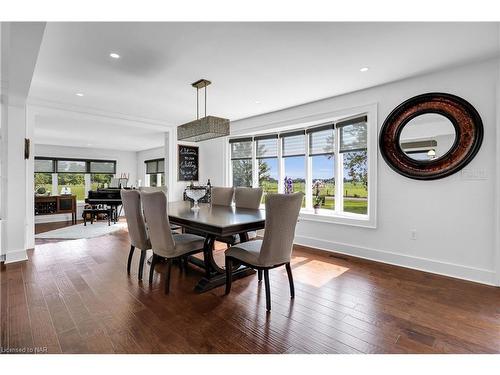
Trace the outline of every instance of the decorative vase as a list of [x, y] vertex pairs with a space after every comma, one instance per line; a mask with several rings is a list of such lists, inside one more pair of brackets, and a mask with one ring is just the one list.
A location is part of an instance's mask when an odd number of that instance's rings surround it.
[[320, 207], [313, 207], [314, 209], [314, 213], [316, 214], [320, 213], [319, 212]]

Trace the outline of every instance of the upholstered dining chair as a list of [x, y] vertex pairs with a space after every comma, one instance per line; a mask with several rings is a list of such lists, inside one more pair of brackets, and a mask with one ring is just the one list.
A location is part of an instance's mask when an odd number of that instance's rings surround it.
[[[236, 187], [235, 190], [234, 199], [236, 208], [259, 209], [263, 193], [263, 188]], [[253, 231], [245, 233], [249, 239], [253, 239], [257, 237], [257, 232]]]
[[136, 190], [121, 190], [121, 197], [127, 223], [129, 236], [131, 245], [127, 265], [127, 273], [130, 274], [131, 263], [132, 261], [135, 248], [137, 248], [141, 250], [138, 275], [138, 279], [142, 280], [144, 261], [147, 250], [151, 249], [151, 244], [148, 235], [141, 207], [140, 193]]
[[166, 261], [165, 292], [168, 295], [170, 287], [170, 275], [172, 260], [177, 259], [181, 259], [189, 255], [203, 251], [204, 243], [204, 238], [200, 236], [192, 234], [175, 234], [171, 232], [167, 211], [167, 200], [166, 196], [163, 192], [145, 192], [141, 193], [141, 198], [145, 216], [148, 226], [153, 253], [153, 257], [151, 263], [149, 282], [152, 284], [155, 266], [160, 258], [164, 258]]
[[235, 207], [240, 208], [257, 209], [259, 208], [263, 193], [263, 189], [261, 188], [240, 187], [236, 187], [234, 195]]
[[[232, 206], [234, 193], [235, 189], [232, 187], [212, 187], [211, 194], [211, 204], [218, 206], [228, 206], [228, 207]], [[236, 243], [236, 236], [227, 236], [225, 237], [217, 237], [216, 240], [220, 242], [226, 243], [228, 249], [232, 244]]]
[[233, 201], [234, 189], [235, 188], [229, 187], [212, 187], [211, 192], [211, 204], [213, 205], [226, 206], [231, 206]]
[[141, 192], [152, 192], [161, 191], [167, 194], [168, 190], [166, 186], [157, 186], [155, 187], [140, 187], [137, 189]]
[[263, 240], [256, 240], [241, 243], [231, 247], [225, 252], [226, 284], [226, 294], [230, 293], [232, 281], [232, 265], [233, 261], [243, 264], [258, 270], [258, 277], [260, 282], [262, 278], [262, 272], [264, 273], [266, 300], [266, 307], [267, 311], [271, 311], [271, 302], [269, 278], [269, 270], [280, 266], [285, 265], [289, 281], [291, 298], [295, 297], [293, 278], [290, 263], [296, 224], [301, 206], [303, 197], [303, 193], [299, 193], [290, 194], [268, 194], [265, 205], [266, 211], [265, 231]]

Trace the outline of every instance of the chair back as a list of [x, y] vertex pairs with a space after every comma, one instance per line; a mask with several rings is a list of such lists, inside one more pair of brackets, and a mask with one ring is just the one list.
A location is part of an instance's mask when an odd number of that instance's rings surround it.
[[150, 247], [147, 231], [141, 209], [140, 193], [136, 190], [121, 190], [121, 195], [122, 203], [126, 218], [131, 245], [132, 245], [142, 250], [148, 250]]
[[259, 257], [259, 261], [266, 266], [272, 266], [290, 262], [293, 243], [296, 225], [304, 194], [300, 192], [292, 194], [268, 194], [265, 202], [266, 212], [265, 232]]
[[236, 187], [234, 195], [235, 205], [238, 208], [259, 209], [263, 193], [263, 188]]
[[155, 192], [142, 192], [141, 197], [145, 218], [148, 225], [150, 239], [153, 251], [156, 254], [168, 258], [174, 256], [175, 249], [175, 245], [170, 226], [167, 211], [167, 198], [163, 191], [157, 191]]
[[167, 194], [167, 187], [165, 186], [161, 186], [157, 187], [139, 187], [138, 189], [141, 193], [144, 192], [152, 192], [161, 191]]
[[212, 187], [211, 192], [211, 204], [214, 205], [227, 206], [231, 206], [232, 204], [233, 197], [234, 193], [234, 188], [230, 187]]

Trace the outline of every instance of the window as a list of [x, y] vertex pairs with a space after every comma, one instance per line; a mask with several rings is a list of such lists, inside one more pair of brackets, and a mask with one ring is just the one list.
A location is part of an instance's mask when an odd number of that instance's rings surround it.
[[262, 187], [264, 193], [262, 198], [262, 202], [264, 204], [267, 193], [278, 193], [278, 137], [275, 133], [275, 135], [256, 137], [256, 156], [258, 163], [258, 177], [259, 187]]
[[[53, 185], [52, 184], [52, 174], [50, 173], [41, 173], [35, 172], [35, 192], [43, 194], [47, 193], [51, 193]], [[45, 191], [41, 189], [39, 189], [44, 187]]]
[[[109, 185], [116, 172], [116, 161], [101, 160], [69, 159], [57, 158], [35, 157], [35, 188], [44, 186], [47, 192], [52, 192], [59, 194], [64, 186], [71, 188], [71, 193], [77, 196], [77, 200], [81, 201], [86, 198], [88, 190], [104, 187], [106, 183]], [[54, 180], [55, 186], [52, 183]], [[55, 178], [53, 181], [53, 174]]]
[[[369, 218], [369, 164], [368, 135], [367, 116], [363, 115], [348, 119], [330, 122], [304, 129], [268, 135], [235, 139], [230, 139], [231, 153], [231, 177], [233, 186], [261, 186], [266, 194], [273, 192], [301, 192], [305, 193], [302, 214], [312, 214], [314, 208], [319, 215], [337, 217], [332, 221], [353, 220], [361, 225], [373, 225], [375, 218]], [[258, 172], [252, 175], [252, 165], [258, 168]], [[370, 142], [373, 147], [375, 141], [370, 137]], [[376, 153], [376, 142], [373, 149]]]
[[[295, 132], [280, 134], [282, 142], [282, 154], [284, 161], [284, 180], [286, 185], [287, 183], [292, 192], [301, 192], [306, 193], [305, 185], [306, 181], [306, 167], [305, 162], [306, 160], [305, 155], [306, 151], [305, 136], [305, 131], [298, 131], [300, 132]], [[305, 197], [302, 206], [305, 207]]]
[[327, 125], [314, 128], [307, 130], [309, 140], [309, 154], [311, 161], [312, 193], [313, 207], [316, 203], [322, 209], [335, 210], [335, 158], [334, 154], [335, 140], [334, 124]]
[[53, 160], [47, 159], [36, 159], [35, 162], [34, 169], [35, 173], [34, 178], [35, 191], [41, 194], [52, 193], [52, 187], [53, 189], [52, 180], [52, 173], [54, 172], [55, 164]]
[[230, 140], [231, 150], [231, 162], [232, 182], [234, 187], [242, 186], [245, 187], [252, 187], [252, 150], [253, 138], [245, 138], [243, 139], [236, 139]]
[[86, 190], [85, 181], [85, 173], [57, 173], [58, 191], [60, 195], [62, 187], [69, 187], [71, 190], [71, 194], [76, 195], [78, 201], [84, 200], [87, 194]]
[[165, 186], [164, 174], [165, 170], [164, 165], [164, 159], [157, 159], [145, 161], [146, 169], [146, 186], [153, 187]]
[[109, 187], [112, 179], [114, 177], [116, 164], [114, 162], [106, 161], [90, 161], [91, 186], [91, 190], [95, 190], [101, 188]]
[[368, 197], [367, 134], [366, 118], [359, 118], [336, 124], [340, 132], [339, 152], [343, 161], [343, 211], [353, 213], [366, 215], [368, 210]]

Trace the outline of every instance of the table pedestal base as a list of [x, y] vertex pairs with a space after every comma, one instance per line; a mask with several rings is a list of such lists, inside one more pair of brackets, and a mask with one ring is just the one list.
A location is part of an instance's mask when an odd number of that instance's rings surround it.
[[[225, 285], [226, 281], [226, 276], [223, 274], [216, 274], [209, 278], [205, 277], [201, 279], [195, 287], [195, 292], [202, 293], [223, 285]], [[241, 267], [234, 271], [233, 272], [233, 280], [245, 277], [250, 275], [255, 274], [256, 271], [250, 268], [245, 266], [241, 266]]]

